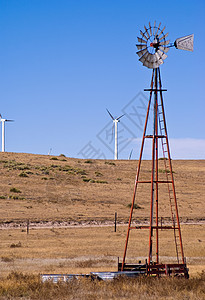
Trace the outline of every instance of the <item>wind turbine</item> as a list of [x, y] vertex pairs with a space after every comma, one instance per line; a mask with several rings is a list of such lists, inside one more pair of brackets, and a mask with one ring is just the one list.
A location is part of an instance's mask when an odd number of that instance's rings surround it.
[[113, 125], [115, 128], [115, 148], [114, 159], [117, 160], [118, 158], [118, 122], [120, 122], [120, 117], [121, 119], [124, 115], [124, 114], [118, 117], [119, 118], [114, 118], [111, 113], [110, 113], [108, 109], [106, 109], [108, 113], [112, 119], [113, 121]]
[[0, 121], [2, 124], [2, 152], [5, 152], [5, 122], [12, 122], [15, 120], [3, 119], [0, 113]]

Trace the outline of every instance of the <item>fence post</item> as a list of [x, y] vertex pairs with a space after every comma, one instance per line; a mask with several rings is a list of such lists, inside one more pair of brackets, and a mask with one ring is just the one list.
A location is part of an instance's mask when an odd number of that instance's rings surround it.
[[115, 212], [115, 230], [114, 230], [116, 233], [117, 225], [117, 212]]

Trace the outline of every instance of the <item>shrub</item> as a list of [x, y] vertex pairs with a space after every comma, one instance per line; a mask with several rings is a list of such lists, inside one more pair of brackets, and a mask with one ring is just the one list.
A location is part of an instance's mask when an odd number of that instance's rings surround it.
[[[136, 203], [135, 203], [133, 208], [136, 209], [143, 209]], [[130, 208], [131, 208], [132, 204], [133, 203], [130, 203], [126, 206]]]
[[98, 178], [99, 177], [103, 176], [103, 174], [97, 171], [96, 170], [95, 174]]
[[94, 162], [91, 160], [86, 160], [85, 163], [89, 163], [90, 164]]
[[54, 157], [50, 158], [50, 160], [58, 160], [58, 158], [57, 157]]
[[115, 165], [113, 166], [117, 165], [113, 162], [105, 161], [105, 164], [110, 165]]
[[8, 197], [4, 196], [0, 196], [0, 199], [6, 199]]
[[19, 177], [30, 177], [25, 173], [23, 172], [19, 174]]
[[18, 189], [14, 187], [10, 189], [10, 192], [16, 193], [20, 193], [22, 192]]
[[107, 181], [99, 180], [94, 181], [97, 183], [108, 184], [108, 182]]
[[14, 243], [13, 242], [10, 246], [10, 248], [17, 248], [22, 247], [22, 245], [20, 241], [16, 244]]

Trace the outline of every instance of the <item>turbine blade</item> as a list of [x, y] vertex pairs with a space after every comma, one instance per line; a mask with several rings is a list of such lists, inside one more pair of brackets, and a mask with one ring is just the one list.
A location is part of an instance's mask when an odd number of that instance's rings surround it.
[[147, 46], [146, 48], [137, 52], [138, 56], [140, 57], [144, 55], [147, 51]]
[[144, 44], [136, 44], [136, 45], [139, 51], [140, 50], [147, 48], [146, 47], [146, 45]]
[[111, 118], [114, 120], [114, 118], [111, 114], [108, 109], [106, 109]]
[[165, 30], [166, 26], [164, 26], [164, 27], [159, 34], [158, 37], [160, 37], [160, 36], [163, 32]]
[[148, 39], [144, 33], [140, 30], [140, 32], [143, 38], [144, 37], [147, 41]]
[[152, 33], [152, 30], [150, 22], [149, 23], [150, 35], [151, 37]]
[[14, 122], [14, 120], [5, 119], [7, 120], [4, 121], [9, 122]]
[[169, 44], [170, 42], [170, 40], [166, 40], [164, 41], [163, 41], [159, 43], [161, 47], [162, 44], [163, 46], [164, 44], [164, 46]]
[[155, 35], [156, 36], [160, 28], [161, 24], [161, 22], [160, 22], [156, 32]]
[[142, 43], [146, 44], [147, 42], [141, 38], [137, 37], [139, 43]]
[[148, 50], [139, 60], [140, 61], [143, 63], [146, 59], [149, 54]]
[[165, 59], [167, 58], [167, 55], [160, 50], [158, 48], [157, 52], [160, 56], [160, 58], [164, 60]]
[[144, 24], [145, 31], [149, 39], [150, 36], [148, 30]]
[[165, 39], [168, 35], [170, 33], [166, 33], [166, 34], [162, 36], [159, 40], [159, 42], [163, 39]]
[[165, 53], [167, 53], [169, 50], [169, 48], [160, 46], [159, 45], [159, 49], [163, 51]]
[[126, 114], [124, 114], [119, 117], [115, 119], [118, 120], [124, 116]]

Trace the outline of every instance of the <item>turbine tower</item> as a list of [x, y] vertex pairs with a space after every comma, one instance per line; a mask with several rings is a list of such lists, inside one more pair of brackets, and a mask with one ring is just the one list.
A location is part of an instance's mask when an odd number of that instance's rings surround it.
[[5, 152], [5, 122], [12, 122], [15, 120], [3, 119], [0, 113], [0, 121], [2, 124], [2, 152]]
[[106, 109], [108, 113], [109, 114], [113, 121], [113, 125], [115, 129], [115, 146], [114, 159], [117, 160], [118, 158], [118, 122], [120, 122], [120, 117], [121, 119], [124, 115], [124, 114], [116, 118], [113, 117], [111, 113], [110, 113], [108, 109]]

